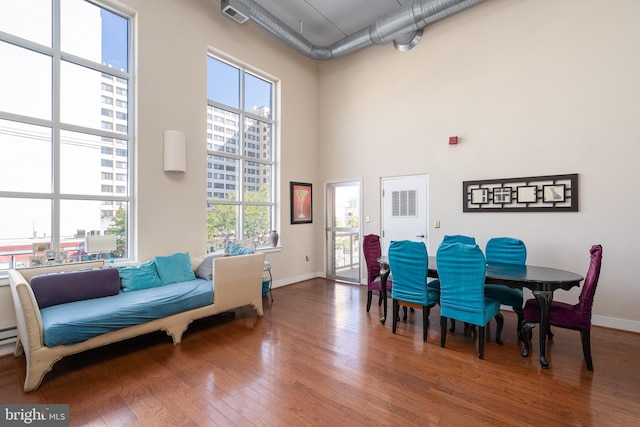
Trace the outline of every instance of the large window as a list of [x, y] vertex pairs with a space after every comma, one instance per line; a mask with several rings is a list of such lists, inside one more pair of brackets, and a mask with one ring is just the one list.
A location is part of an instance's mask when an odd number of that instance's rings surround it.
[[[132, 136], [129, 120], [133, 77], [131, 71], [131, 24], [128, 16], [97, 2], [78, 0], [3, 0], [0, 15], [0, 182], [0, 275], [10, 268], [42, 263], [82, 260], [110, 254], [87, 254], [84, 236], [116, 235], [115, 257], [128, 258], [130, 244], [131, 169], [115, 171], [114, 164], [131, 165], [131, 161], [121, 162], [114, 159], [130, 160]], [[41, 249], [55, 250], [55, 260], [50, 260], [52, 252]]]
[[[277, 217], [275, 213], [274, 135], [275, 123], [274, 101], [275, 86], [274, 82], [244, 67], [209, 55], [208, 67], [207, 144], [208, 148], [207, 169], [208, 246], [211, 251], [222, 250], [226, 241], [241, 240], [250, 240], [258, 247], [267, 245], [269, 232], [275, 228]], [[211, 188], [218, 190], [212, 193]], [[261, 145], [254, 142], [261, 141]]]

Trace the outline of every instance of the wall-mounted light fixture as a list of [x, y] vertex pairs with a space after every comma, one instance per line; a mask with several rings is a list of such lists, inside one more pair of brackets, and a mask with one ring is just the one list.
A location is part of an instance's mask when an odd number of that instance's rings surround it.
[[186, 136], [184, 132], [175, 130], [164, 130], [164, 172], [186, 172]]

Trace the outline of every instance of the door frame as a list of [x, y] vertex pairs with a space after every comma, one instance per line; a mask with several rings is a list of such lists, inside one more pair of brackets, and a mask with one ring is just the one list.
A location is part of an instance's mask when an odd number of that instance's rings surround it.
[[[325, 208], [325, 222], [324, 227], [325, 237], [324, 241], [325, 251], [325, 279], [344, 281], [348, 283], [362, 284], [362, 255], [361, 248], [363, 208], [363, 178], [350, 179], [331, 181], [326, 181], [324, 186]], [[359, 187], [359, 209], [358, 213], [359, 217], [358, 227], [356, 227], [358, 246], [358, 258], [357, 262], [358, 268], [358, 274], [356, 279], [336, 275], [330, 273], [335, 271], [335, 258], [332, 250], [333, 246], [330, 237], [330, 233], [334, 232], [337, 227], [331, 227], [334, 206], [328, 199], [331, 192], [333, 192], [333, 188], [342, 186], [355, 185], [356, 183]]]

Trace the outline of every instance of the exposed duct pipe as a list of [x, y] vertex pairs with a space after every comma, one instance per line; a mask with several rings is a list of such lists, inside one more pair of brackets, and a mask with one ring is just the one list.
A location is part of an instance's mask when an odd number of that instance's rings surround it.
[[377, 19], [374, 24], [328, 46], [317, 46], [305, 39], [253, 0], [221, 0], [221, 6], [222, 12], [229, 17], [241, 23], [249, 19], [265, 31], [284, 43], [306, 56], [316, 60], [331, 60], [374, 44], [386, 44], [392, 42], [398, 51], [406, 51], [417, 45], [422, 35], [422, 30], [426, 25], [459, 12], [477, 4], [483, 0], [429, 0], [415, 1], [394, 12]]

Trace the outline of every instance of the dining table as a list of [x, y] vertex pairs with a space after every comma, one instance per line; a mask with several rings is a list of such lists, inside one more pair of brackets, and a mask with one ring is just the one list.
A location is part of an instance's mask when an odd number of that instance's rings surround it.
[[[539, 332], [540, 348], [540, 363], [543, 369], [548, 369], [549, 363], [546, 354], [546, 333], [549, 327], [549, 313], [554, 291], [559, 289], [568, 290], [579, 285], [584, 278], [580, 275], [573, 272], [549, 267], [500, 263], [487, 263], [486, 267], [485, 284], [498, 284], [520, 289], [525, 288], [530, 289], [539, 304], [540, 310], [540, 328]], [[383, 302], [383, 316], [380, 320], [384, 325], [387, 317], [386, 283], [391, 271], [387, 255], [377, 258], [380, 267], [381, 289], [381, 295]], [[428, 256], [428, 277], [438, 278], [436, 256]], [[525, 348], [522, 353], [523, 358], [529, 355]]]

